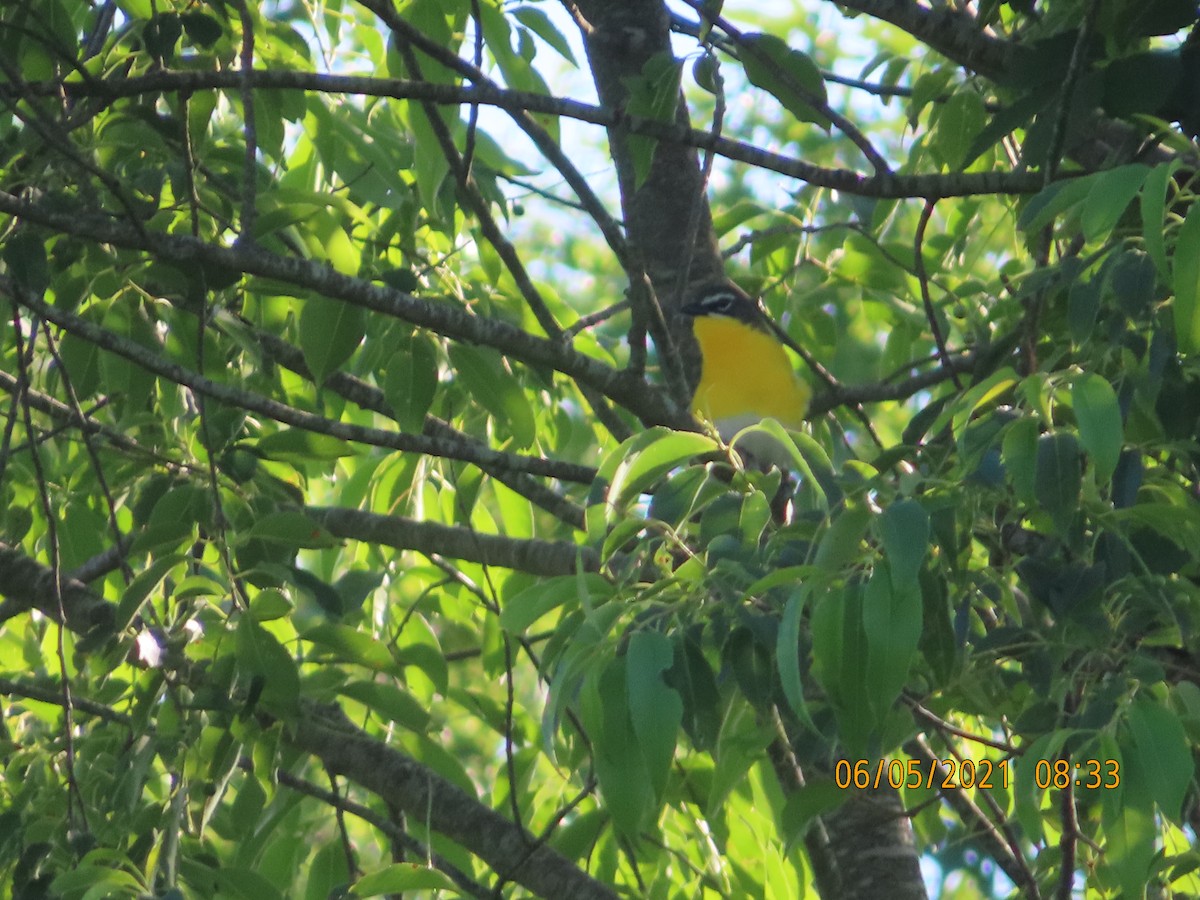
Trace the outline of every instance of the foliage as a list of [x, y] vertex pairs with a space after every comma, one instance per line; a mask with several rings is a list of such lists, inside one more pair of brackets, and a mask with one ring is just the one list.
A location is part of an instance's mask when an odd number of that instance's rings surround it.
[[[9, 396], [0, 451], [0, 665], [6, 762], [0, 782], [0, 878], [14, 897], [641, 896], [832, 896], [822, 866], [867, 855], [833, 826], [865, 789], [897, 788], [919, 852], [941, 872], [941, 896], [1196, 894], [1200, 503], [1200, 218], [1196, 198], [1195, 6], [1173, 0], [979, 4], [974, 14], [858, 0], [816, 18], [796, 4], [768, 21], [749, 4], [672, 4], [675, 49], [614, 80], [630, 103], [607, 104], [604, 74], [629, 48], [578, 36], [555, 4], [430, 0], [289, 3], [21, 0], [0, 10], [0, 382]], [[748, 467], [691, 422], [678, 375], [695, 362], [676, 288], [638, 210], [652, 209], [664, 231], [707, 241], [705, 200], [663, 190], [664, 167], [706, 173], [714, 238], [731, 251], [729, 269], [801, 346], [817, 395], [806, 432], [790, 435], [798, 481]], [[599, 107], [561, 96], [586, 59], [602, 92]], [[705, 148], [700, 166], [662, 164], [679, 142]], [[658, 21], [656, 0], [612, 2]], [[675, 123], [680, 89], [697, 131]], [[578, 15], [601, 22], [605, 5], [580, 1]], [[603, 192], [609, 166], [620, 173], [621, 197]], [[793, 504], [786, 523], [773, 514], [781, 488]]]

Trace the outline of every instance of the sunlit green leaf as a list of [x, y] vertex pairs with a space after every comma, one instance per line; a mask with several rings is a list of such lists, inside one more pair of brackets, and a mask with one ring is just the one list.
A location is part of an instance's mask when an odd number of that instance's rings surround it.
[[1106, 171], [1096, 178], [1083, 204], [1081, 214], [1081, 224], [1085, 238], [1092, 240], [1106, 239], [1131, 202], [1141, 189], [1151, 171], [1146, 165], [1127, 165]]
[[1173, 821], [1179, 822], [1182, 802], [1194, 775], [1194, 762], [1183, 728], [1177, 716], [1164, 706], [1148, 698], [1139, 697], [1130, 706], [1125, 719], [1133, 742], [1123, 747], [1125, 761], [1144, 783], [1151, 797], [1165, 815]]
[[407, 891], [431, 890], [440, 892], [450, 891], [452, 896], [459, 894], [455, 884], [446, 874], [438, 869], [413, 863], [394, 863], [386, 867], [366, 875], [357, 880], [350, 890], [350, 897], [371, 897]]
[[680, 696], [663, 682], [663, 673], [673, 665], [673, 650], [670, 640], [664, 635], [648, 631], [639, 631], [631, 638], [627, 656], [627, 679], [631, 723], [657, 797], [664, 797], [668, 774], [674, 754], [677, 733], [682, 720], [683, 709]]
[[811, 122], [827, 129], [830, 125], [828, 118], [820, 109], [827, 103], [824, 81], [817, 66], [808, 55], [791, 47], [778, 35], [763, 33], [751, 33], [743, 36], [741, 59], [748, 81], [769, 92], [798, 120]]
[[273, 712], [290, 717], [299, 712], [300, 683], [296, 662], [275, 636], [260, 625], [251, 616], [243, 615], [239, 620], [236, 632], [236, 650], [239, 667], [249, 675], [261, 679], [263, 683], [262, 700]]
[[1071, 396], [1079, 428], [1079, 441], [1094, 463], [1098, 480], [1103, 484], [1109, 480], [1116, 468], [1123, 441], [1123, 428], [1116, 395], [1109, 383], [1098, 375], [1087, 373], [1078, 378], [1072, 385]]
[[1189, 209], [1183, 224], [1179, 230], [1173, 255], [1174, 317], [1176, 337], [1181, 353], [1190, 354], [1200, 351], [1200, 206], [1193, 204]]
[[318, 384], [343, 365], [358, 347], [364, 336], [365, 315], [362, 309], [348, 303], [315, 296], [305, 302], [300, 319], [299, 340], [306, 362]]

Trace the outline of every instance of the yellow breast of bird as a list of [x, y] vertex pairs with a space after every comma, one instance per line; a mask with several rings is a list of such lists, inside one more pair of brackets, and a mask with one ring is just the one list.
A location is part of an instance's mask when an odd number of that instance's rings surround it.
[[786, 350], [773, 336], [739, 321], [724, 317], [704, 316], [694, 319], [694, 332], [702, 352], [702, 372], [693, 403], [694, 413], [715, 423], [726, 441], [738, 430], [767, 417], [774, 418], [787, 428], [800, 428], [811, 394], [809, 386], [796, 375]]

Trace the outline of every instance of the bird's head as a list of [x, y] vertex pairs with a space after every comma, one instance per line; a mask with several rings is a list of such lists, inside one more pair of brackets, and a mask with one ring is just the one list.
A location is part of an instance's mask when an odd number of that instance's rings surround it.
[[718, 317], [731, 319], [760, 328], [762, 314], [754, 301], [742, 290], [731, 282], [719, 282], [714, 284], [705, 285], [695, 290], [680, 308], [681, 312], [694, 318], [703, 317]]

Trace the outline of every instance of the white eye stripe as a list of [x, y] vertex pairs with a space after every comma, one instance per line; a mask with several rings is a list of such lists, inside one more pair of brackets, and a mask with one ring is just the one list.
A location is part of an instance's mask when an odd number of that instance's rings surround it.
[[701, 305], [707, 310], [719, 313], [726, 313], [735, 308], [737, 301], [737, 296], [729, 292], [721, 292], [708, 295], [702, 300]]

